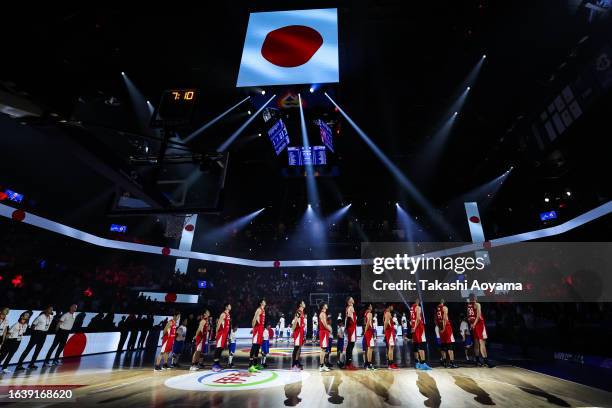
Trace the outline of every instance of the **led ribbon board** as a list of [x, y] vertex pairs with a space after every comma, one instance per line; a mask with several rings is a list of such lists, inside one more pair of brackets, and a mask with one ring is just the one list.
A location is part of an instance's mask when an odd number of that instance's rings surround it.
[[[185, 251], [155, 246], [106, 239], [21, 210], [0, 203], [0, 216], [12, 219], [85, 242], [102, 247], [185, 258], [264, 268], [279, 267], [347, 266], [358, 266], [367, 261], [359, 258], [349, 259], [292, 260], [255, 260], [191, 251]], [[581, 226], [587, 223], [612, 213], [612, 200], [604, 204], [563, 223], [556, 226], [495, 239], [481, 243], [475, 243], [444, 250], [423, 254], [430, 257], [443, 256], [449, 256], [482, 249], [548, 237], [561, 234]]]

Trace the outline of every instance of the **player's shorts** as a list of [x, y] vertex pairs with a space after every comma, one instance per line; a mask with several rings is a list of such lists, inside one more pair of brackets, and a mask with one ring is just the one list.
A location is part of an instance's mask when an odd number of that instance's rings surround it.
[[162, 339], [162, 343], [161, 352], [164, 353], [168, 353], [172, 351], [175, 338], [174, 336], [164, 335]]
[[182, 353], [184, 348], [184, 340], [182, 341], [175, 341], [173, 345], [173, 353], [178, 355]]
[[444, 344], [451, 344], [455, 342], [452, 327], [449, 321], [447, 323], [445, 327], [441, 332], [440, 335], [441, 343]]
[[293, 337], [294, 341], [294, 346], [302, 346], [304, 343], [304, 333], [300, 330], [296, 330], [294, 333]]
[[236, 342], [232, 342], [234, 343], [230, 343], [229, 348], [229, 352], [233, 354], [235, 353], [236, 349]]
[[262, 353], [264, 354], [268, 354], [270, 350], [270, 345], [269, 340], [263, 340], [261, 345], [262, 347]]
[[195, 341], [195, 351], [202, 352], [207, 343], [204, 339], [202, 335], [197, 335]]
[[396, 333], [395, 330], [393, 330], [387, 329], [389, 330], [385, 330], [385, 340], [388, 346], [395, 346], [395, 337]]
[[347, 341], [350, 342], [356, 342], [357, 335], [356, 334], [356, 327], [352, 327], [352, 328], [347, 329]]
[[320, 346], [322, 348], [326, 350], [329, 344], [329, 333], [326, 331], [321, 331], [319, 334]]
[[261, 345], [263, 341], [263, 335], [264, 327], [262, 326], [256, 326], [253, 330], [252, 344], [256, 344]]
[[470, 335], [466, 335], [465, 338], [464, 343], [464, 347], [466, 347], [467, 348], [472, 346], [473, 344], [472, 336]]
[[218, 333], [217, 332], [215, 344], [216, 348], [224, 348], [227, 342], [228, 335], [229, 334], [224, 331], [222, 331]]
[[485, 340], [487, 339], [487, 335], [486, 328], [484, 322], [485, 321], [480, 320], [475, 326], [473, 330], [473, 334], [474, 340]]
[[412, 335], [412, 339], [414, 343], [424, 343], [426, 342], [425, 329], [423, 324], [421, 324], [414, 329]]
[[373, 330], [366, 330], [366, 332], [364, 338], [365, 342], [365, 346], [368, 348], [375, 347], [374, 332]]

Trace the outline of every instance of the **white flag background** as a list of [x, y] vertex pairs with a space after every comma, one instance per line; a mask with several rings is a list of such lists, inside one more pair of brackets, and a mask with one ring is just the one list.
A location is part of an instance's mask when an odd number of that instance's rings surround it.
[[[339, 82], [337, 8], [330, 9], [318, 9], [251, 13], [249, 20], [241, 62], [237, 83], [237, 87], [273, 85], [311, 84]], [[309, 60], [299, 66], [287, 67], [276, 65], [262, 56], [262, 47], [267, 36], [270, 32], [288, 26], [304, 26], [315, 30], [322, 38], [322, 43]], [[300, 47], [299, 39], [292, 38], [287, 46]]]

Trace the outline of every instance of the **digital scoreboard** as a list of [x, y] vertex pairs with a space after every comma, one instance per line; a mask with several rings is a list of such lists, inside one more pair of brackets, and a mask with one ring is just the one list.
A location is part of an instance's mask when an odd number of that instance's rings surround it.
[[324, 121], [319, 119], [315, 122], [319, 126], [321, 139], [323, 143], [332, 153], [334, 152], [333, 141], [333, 133], [331, 128]]
[[321, 165], [326, 165], [326, 150], [325, 146], [313, 146], [311, 147], [287, 147], [288, 157], [288, 162], [289, 166]]
[[172, 89], [163, 92], [159, 105], [154, 113], [152, 121], [152, 126], [156, 127], [173, 126], [185, 125], [190, 122], [197, 97], [197, 91], [194, 89]]
[[289, 138], [287, 129], [283, 121], [280, 119], [268, 130], [268, 135], [272, 143], [276, 155], [279, 155], [289, 143]]

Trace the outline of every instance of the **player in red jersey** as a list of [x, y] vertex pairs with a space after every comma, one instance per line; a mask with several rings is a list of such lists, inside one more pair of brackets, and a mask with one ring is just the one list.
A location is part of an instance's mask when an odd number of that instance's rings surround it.
[[163, 369], [169, 369], [168, 363], [169, 353], [171, 353], [173, 349], [174, 341], [176, 333], [177, 322], [180, 322], [180, 312], [176, 311], [171, 319], [167, 323], [163, 331], [162, 344], [160, 352], [156, 359], [154, 370], [157, 372], [162, 370], [161, 363], [162, 357], [164, 361]]
[[292, 355], [292, 371], [298, 371], [302, 369], [302, 366], [299, 360], [300, 358], [301, 348], [304, 343], [305, 333], [305, 317], [304, 313], [305, 303], [303, 300], [298, 302], [296, 312], [291, 324], [291, 329], [293, 334], [294, 344], [294, 349]]
[[202, 316], [194, 338], [194, 351], [192, 359], [192, 365], [189, 371], [195, 371], [199, 369], [200, 358], [203, 352], [206, 353], [206, 347], [208, 340], [209, 334], [209, 330], [208, 319], [210, 315], [209, 310], [205, 310]]
[[424, 322], [422, 309], [420, 305], [420, 299], [417, 297], [414, 304], [410, 308], [410, 323], [412, 331], [412, 337], [416, 362], [416, 369], [431, 370], [431, 368], [426, 362], [424, 349], [426, 345], [425, 327]]
[[394, 323], [392, 314], [393, 310], [393, 304], [388, 304], [384, 312], [383, 317], [383, 325], [386, 345], [387, 347], [387, 351], [388, 369], [393, 370], [397, 370], [398, 368], [394, 361], [394, 350], [396, 334], [395, 324]]
[[220, 315], [217, 321], [216, 327], [215, 348], [212, 370], [216, 372], [221, 370], [220, 362], [220, 358], [223, 350], [227, 343], [228, 338], [231, 325], [231, 319], [230, 312], [232, 307], [230, 303], [226, 303], [224, 306], [224, 311]]
[[441, 299], [439, 304], [436, 308], [435, 321], [436, 325], [439, 329], [443, 362], [444, 367], [449, 368], [459, 368], [454, 362], [454, 353], [453, 346], [455, 341], [452, 326], [448, 314], [448, 308], [445, 304], [444, 299]]
[[265, 309], [266, 303], [265, 299], [261, 299], [252, 320], [252, 345], [249, 357], [249, 372], [258, 372], [264, 368], [263, 365], [255, 362], [259, 355], [260, 348], [263, 342], [263, 337], [265, 325]]
[[319, 371], [324, 371], [326, 372], [331, 370], [329, 362], [329, 356], [328, 347], [330, 340], [330, 335], [332, 328], [328, 323], [327, 316], [327, 311], [328, 307], [326, 303], [321, 303], [320, 310], [318, 318], [318, 330], [320, 346], [320, 364]]
[[476, 302], [476, 295], [472, 292], [469, 296], [469, 301], [467, 305], [467, 312], [468, 322], [472, 331], [472, 336], [474, 343], [474, 353], [477, 365], [481, 366], [485, 365], [490, 368], [494, 367], [488, 360], [486, 345], [487, 334], [486, 329], [484, 316], [483, 316], [480, 303]]
[[346, 354], [345, 368], [348, 370], [356, 370], [357, 368], [353, 365], [352, 360], [353, 352], [357, 337], [357, 315], [354, 308], [354, 300], [352, 297], [348, 297], [346, 304], [347, 304], [345, 311], [345, 335], [347, 343]]
[[365, 352], [364, 365], [367, 370], [376, 370], [372, 363], [372, 356], [375, 345], [372, 311], [373, 307], [371, 303], [367, 305], [367, 306], [364, 312], [363, 325], [363, 334]]

